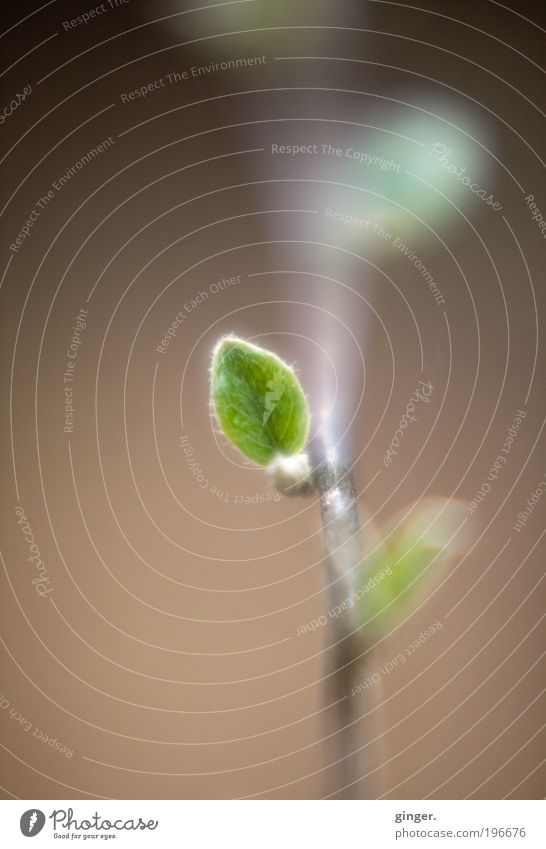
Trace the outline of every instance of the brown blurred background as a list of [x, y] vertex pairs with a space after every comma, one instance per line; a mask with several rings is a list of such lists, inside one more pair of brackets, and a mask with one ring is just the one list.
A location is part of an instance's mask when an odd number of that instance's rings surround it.
[[[234, 332], [269, 346], [298, 367], [318, 427], [323, 409], [336, 437], [348, 430], [362, 512], [378, 527], [422, 497], [457, 499], [466, 506], [473, 541], [421, 603], [371, 651], [366, 671], [382, 680], [359, 697], [359, 794], [376, 798], [535, 798], [544, 796], [541, 682], [544, 500], [531, 498], [546, 476], [544, 449], [543, 236], [529, 203], [546, 213], [542, 171], [543, 47], [539, 4], [458, 3], [314, 2], [239, 2], [191, 10], [188, 2], [90, 4], [58, 1], [46, 5], [9, 2], [4, 10], [2, 105], [32, 88], [0, 126], [3, 163], [1, 272], [3, 389], [2, 644], [0, 781], [3, 798], [322, 798], [338, 789], [324, 684], [332, 638], [328, 626], [297, 637], [298, 628], [324, 614], [329, 602], [321, 578], [322, 544], [315, 500], [278, 500], [264, 474], [244, 463], [216, 431], [208, 406], [209, 353], [220, 334]], [[431, 401], [406, 433], [394, 462], [386, 468], [382, 459], [419, 378], [434, 384]], [[491, 471], [519, 409], [526, 413], [491, 490], [475, 510], [467, 508]], [[438, 620], [444, 626], [388, 674], [378, 672]], [[501, 206], [495, 209], [443, 165], [458, 167]], [[73, 426], [65, 432], [65, 389], [72, 390]], [[306, 154], [274, 153], [274, 145], [307, 145]], [[19, 246], [14, 241], [34, 210], [36, 218]], [[530, 498], [533, 507], [522, 527], [515, 526]], [[441, 291], [443, 304], [434, 299], [426, 271]], [[329, 209], [361, 223], [336, 221]], [[443, 144], [448, 163], [430, 151]], [[214, 67], [238, 59], [240, 67]]]

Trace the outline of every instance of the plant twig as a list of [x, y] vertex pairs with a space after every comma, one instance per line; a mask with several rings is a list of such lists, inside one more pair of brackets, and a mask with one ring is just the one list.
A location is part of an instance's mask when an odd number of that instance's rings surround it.
[[351, 686], [362, 650], [362, 644], [353, 612], [352, 603], [347, 604], [353, 597], [355, 579], [358, 572], [356, 568], [363, 556], [360, 540], [359, 521], [354, 481], [347, 462], [320, 448], [313, 458], [314, 484], [319, 493], [324, 538], [328, 557], [326, 568], [326, 580], [331, 606], [337, 612], [332, 618], [332, 635], [330, 689], [335, 703], [335, 729], [333, 738], [336, 744], [334, 760], [338, 765], [336, 785], [339, 789], [338, 796], [342, 798], [356, 798], [359, 777], [357, 752], [358, 740], [354, 701], [351, 696]]

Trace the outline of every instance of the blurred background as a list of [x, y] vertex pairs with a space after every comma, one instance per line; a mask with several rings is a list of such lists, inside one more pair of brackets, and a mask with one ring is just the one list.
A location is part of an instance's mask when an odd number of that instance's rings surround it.
[[[271, 348], [297, 368], [313, 412], [313, 430], [345, 444], [353, 460], [364, 534], [377, 534], [425, 498], [436, 499], [439, 523], [447, 499], [464, 507], [472, 540], [405, 617], [381, 633], [362, 674], [374, 683], [358, 694], [359, 795], [375, 798], [543, 798], [542, 680], [545, 457], [544, 453], [543, 238], [543, 44], [538, 4], [369, 2], [226, 2], [79, 2], [21, 3], [4, 8], [1, 149], [3, 169], [1, 254], [3, 430], [1, 780], [3, 798], [323, 798], [340, 790], [328, 731], [331, 708], [323, 686], [331, 647], [331, 627], [302, 628], [329, 613], [317, 500], [279, 499], [264, 473], [246, 463], [219, 435], [209, 409], [208, 371], [212, 347], [223, 333], [235, 333]], [[433, 388], [396, 444], [395, 433], [420, 380]]]

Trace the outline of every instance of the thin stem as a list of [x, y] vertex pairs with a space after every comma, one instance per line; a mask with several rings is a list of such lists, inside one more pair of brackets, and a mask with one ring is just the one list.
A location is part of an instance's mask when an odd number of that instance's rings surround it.
[[328, 557], [326, 568], [326, 580], [331, 606], [334, 611], [332, 622], [333, 644], [331, 650], [332, 673], [329, 678], [331, 691], [335, 702], [335, 722], [336, 760], [338, 764], [339, 797], [344, 798], [356, 798], [359, 777], [357, 751], [358, 741], [354, 701], [351, 695], [351, 687], [358, 664], [358, 658], [362, 651], [362, 642], [359, 638], [352, 603], [357, 567], [363, 556], [359, 532], [359, 521], [354, 481], [347, 463], [333, 455], [322, 452], [322, 457], [314, 456], [314, 484], [319, 493], [324, 538]]

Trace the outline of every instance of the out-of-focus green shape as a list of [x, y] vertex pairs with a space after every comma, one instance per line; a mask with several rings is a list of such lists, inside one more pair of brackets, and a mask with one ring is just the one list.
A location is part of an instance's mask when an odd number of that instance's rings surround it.
[[425, 500], [410, 510], [399, 513], [380, 534], [376, 531], [362, 530], [368, 539], [367, 554], [359, 570], [354, 592], [355, 610], [358, 622], [363, 626], [363, 633], [379, 636], [398, 624], [432, 592], [440, 576], [445, 576], [445, 569], [450, 560], [466, 546], [466, 541], [458, 530], [465, 517], [465, 507], [458, 501], [436, 497]]
[[[476, 118], [473, 112], [457, 105], [453, 101], [435, 97], [421, 100], [421, 108], [415, 111], [406, 109], [401, 106], [395, 134], [365, 132], [346, 141], [351, 157], [342, 156], [338, 161], [350, 164], [350, 184], [364, 191], [348, 195], [342, 212], [355, 216], [368, 224], [342, 224], [354, 250], [365, 248], [367, 257], [372, 254], [395, 258], [400, 255], [411, 263], [414, 257], [426, 264], [422, 251], [430, 256], [431, 240], [440, 244], [447, 224], [451, 233], [454, 228], [464, 227], [467, 210], [491, 209], [452, 172], [462, 169], [471, 182], [497, 198], [498, 182], [494, 159], [489, 152], [494, 143], [490, 137], [487, 123]], [[365, 156], [363, 163], [352, 156]]]
[[214, 351], [211, 374], [211, 396], [217, 420], [224, 433], [243, 455], [259, 465], [267, 465], [278, 455], [289, 456], [302, 450], [307, 439], [309, 420], [308, 403], [294, 371], [275, 354], [234, 336], [229, 336], [220, 340]]

